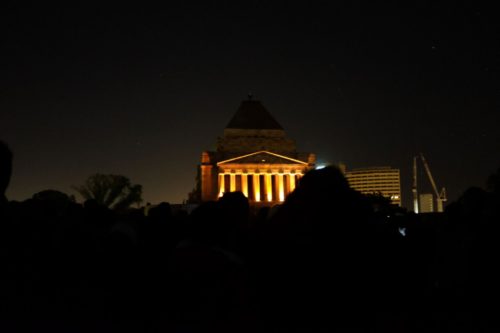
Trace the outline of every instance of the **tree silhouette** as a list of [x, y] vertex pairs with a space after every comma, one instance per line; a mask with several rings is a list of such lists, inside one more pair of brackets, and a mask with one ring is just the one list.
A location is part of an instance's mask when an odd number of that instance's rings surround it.
[[86, 180], [84, 185], [72, 187], [86, 200], [95, 200], [98, 204], [114, 210], [123, 210], [128, 208], [134, 204], [140, 204], [142, 201], [142, 185], [132, 184], [126, 176], [107, 174], [109, 175], [99, 174], [92, 175]]

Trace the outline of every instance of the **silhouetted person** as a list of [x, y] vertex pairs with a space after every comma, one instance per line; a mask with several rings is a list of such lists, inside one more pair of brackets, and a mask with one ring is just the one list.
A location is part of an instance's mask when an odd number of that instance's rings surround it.
[[240, 193], [227, 194], [217, 202], [205, 202], [195, 209], [191, 215], [191, 229], [187, 238], [180, 242], [175, 251], [171, 266], [171, 275], [173, 279], [173, 309], [175, 325], [182, 331], [198, 332], [213, 331], [247, 331], [253, 325], [254, 317], [250, 304], [247, 267], [245, 262], [238, 251], [242, 248], [236, 249], [234, 239], [241, 239], [241, 232], [248, 220], [249, 207], [247, 199]]
[[243, 192], [233, 192], [225, 193], [217, 202], [220, 209], [222, 219], [221, 221], [223, 225], [221, 226], [226, 232], [230, 233], [229, 237], [237, 235], [248, 227], [249, 217], [250, 211], [248, 199], [244, 196]]
[[442, 309], [446, 309], [445, 323], [449, 326], [449, 331], [468, 332], [481, 327], [487, 332], [494, 332], [499, 331], [498, 313], [491, 304], [497, 302], [500, 297], [500, 276], [497, 265], [500, 249], [498, 238], [500, 231], [500, 201], [489, 183], [488, 191], [476, 187], [468, 188], [457, 201], [447, 206], [446, 212], [447, 223], [440, 233], [438, 258], [438, 290]]
[[4, 142], [0, 141], [0, 208], [7, 203], [7, 199], [5, 193], [10, 181], [12, 170], [12, 153], [8, 147]]
[[328, 167], [323, 169], [310, 171], [301, 178], [295, 190], [288, 196], [285, 202], [270, 220], [268, 234], [268, 250], [261, 259], [259, 282], [263, 287], [260, 294], [263, 300], [265, 318], [275, 330], [286, 324], [284, 331], [291, 330], [305, 331], [309, 329], [329, 331], [336, 330], [362, 331], [368, 322], [372, 322], [376, 305], [374, 300], [379, 300], [385, 288], [379, 285], [386, 273], [384, 260], [376, 241], [376, 225], [372, 224], [373, 211], [362, 195], [350, 188], [348, 182], [337, 168]]

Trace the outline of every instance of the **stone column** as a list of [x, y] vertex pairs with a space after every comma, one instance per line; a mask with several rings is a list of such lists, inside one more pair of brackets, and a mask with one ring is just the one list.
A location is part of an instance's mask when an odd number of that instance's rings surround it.
[[290, 174], [290, 192], [294, 192], [293, 191], [295, 188], [295, 174]]
[[258, 202], [260, 201], [260, 175], [258, 174], [253, 174], [253, 181], [255, 201]]
[[236, 175], [235, 173], [231, 173], [230, 176], [230, 192], [234, 192], [236, 189]]
[[273, 174], [271, 175], [272, 185], [272, 189], [273, 197], [275, 201], [279, 201], [280, 196], [279, 195], [279, 183], [278, 174]]
[[242, 191], [244, 195], [248, 198], [248, 176], [247, 174], [243, 174], [241, 175], [242, 179]]
[[279, 201], [283, 202], [285, 200], [284, 185], [284, 176], [283, 174], [279, 174], [277, 175], [278, 185], [278, 189]]
[[224, 178], [225, 180], [225, 175], [222, 173], [220, 173], [219, 176], [219, 192], [218, 196], [221, 197], [223, 194], [225, 189]]
[[273, 176], [269, 173], [266, 173], [265, 176], [265, 180], [266, 198], [268, 202], [271, 202], [273, 199], [272, 193], [273, 195], [272, 188], [272, 180], [271, 176]]

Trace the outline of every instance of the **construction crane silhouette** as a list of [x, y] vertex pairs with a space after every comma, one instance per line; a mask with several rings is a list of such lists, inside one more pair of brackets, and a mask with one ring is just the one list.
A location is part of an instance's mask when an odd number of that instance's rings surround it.
[[412, 187], [413, 201], [414, 212], [419, 213], [418, 185], [417, 178], [417, 159], [420, 158], [424, 166], [425, 170], [434, 192], [436, 198], [436, 202], [437, 212], [443, 212], [443, 203], [447, 201], [446, 190], [444, 187], [439, 192], [434, 179], [431, 172], [428, 164], [423, 154], [421, 152], [418, 156], [414, 156], [413, 161], [413, 183]]

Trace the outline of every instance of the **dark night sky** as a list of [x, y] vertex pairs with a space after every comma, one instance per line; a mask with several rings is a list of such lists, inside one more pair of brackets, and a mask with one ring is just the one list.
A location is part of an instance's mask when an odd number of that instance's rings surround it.
[[420, 150], [426, 155], [438, 185], [447, 187], [451, 200], [472, 185], [482, 186], [487, 176], [500, 166], [499, 102], [500, 36], [494, 10], [474, 2], [417, 2], [411, 7], [370, 5], [354, 1], [299, 2], [271, 1], [224, 1], [200, 5], [188, 1], [161, 7], [133, 6], [95, 6], [87, 2], [73, 7], [50, 7], [8, 6], [1, 11], [0, 139], [8, 142], [15, 154], [13, 179], [7, 194], [10, 199], [22, 200], [41, 190], [51, 188], [74, 194], [70, 186], [81, 183], [94, 172], [123, 174], [143, 186], [145, 202], [181, 202], [194, 185], [194, 179], [201, 152], [214, 148], [216, 139], [249, 91], [253, 92], [297, 142], [300, 150], [316, 152], [320, 162], [344, 162], [349, 168], [388, 165], [401, 169], [404, 201], [409, 202], [411, 157]]

